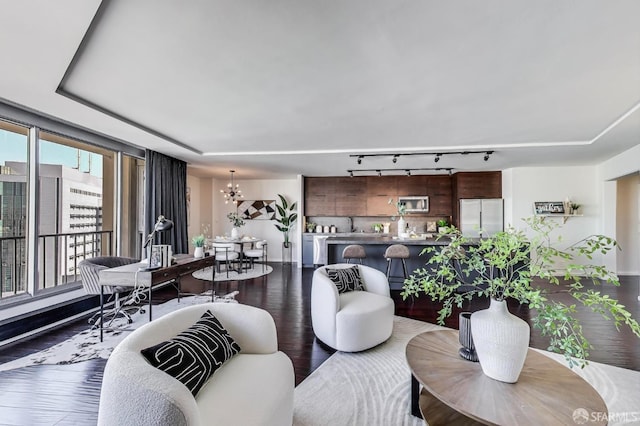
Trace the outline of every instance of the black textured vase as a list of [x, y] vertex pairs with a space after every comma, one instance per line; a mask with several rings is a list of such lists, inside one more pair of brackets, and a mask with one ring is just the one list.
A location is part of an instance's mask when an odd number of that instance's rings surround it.
[[471, 328], [470, 324], [471, 312], [461, 312], [459, 315], [459, 343], [463, 346], [459, 350], [459, 355], [464, 359], [469, 361], [478, 362], [478, 358], [475, 349], [471, 333]]

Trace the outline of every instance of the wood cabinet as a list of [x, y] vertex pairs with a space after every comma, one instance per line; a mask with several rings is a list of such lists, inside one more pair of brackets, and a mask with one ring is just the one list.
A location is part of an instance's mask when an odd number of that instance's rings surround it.
[[474, 198], [502, 198], [502, 185], [501, 172], [462, 172], [454, 174], [454, 184], [457, 199]]
[[305, 216], [336, 216], [335, 199], [335, 178], [316, 178], [310, 177], [305, 179], [304, 188], [305, 186]]
[[502, 198], [501, 172], [462, 172], [452, 175], [385, 176], [349, 177], [307, 177], [304, 184], [305, 216], [392, 216], [397, 214], [395, 204], [390, 205], [388, 201], [392, 197], [396, 202], [399, 196], [418, 196], [427, 195], [429, 199], [429, 211], [425, 216], [438, 217], [452, 217], [454, 225], [458, 223], [459, 200], [463, 198]]
[[336, 216], [367, 216], [367, 177], [340, 177], [335, 179], [335, 212]]
[[422, 196], [427, 195], [427, 189], [429, 176], [420, 175], [422, 176], [400, 176], [397, 178], [398, 196]]
[[367, 176], [366, 179], [366, 190], [368, 195], [381, 196], [396, 197], [398, 194], [398, 176]]
[[428, 177], [426, 184], [426, 193], [429, 197], [429, 202], [430, 206], [429, 211], [429, 216], [441, 216], [448, 217], [452, 216], [452, 177], [447, 175], [433, 175]]
[[396, 215], [397, 211], [395, 205], [389, 204], [389, 199], [392, 198], [397, 202], [398, 190], [398, 184], [401, 177], [395, 176], [370, 176], [366, 178], [367, 180], [366, 192], [367, 194], [367, 201], [366, 216], [389, 216]]

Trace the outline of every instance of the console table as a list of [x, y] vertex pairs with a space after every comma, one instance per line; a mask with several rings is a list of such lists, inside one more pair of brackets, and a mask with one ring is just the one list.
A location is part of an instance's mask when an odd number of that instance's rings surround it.
[[464, 360], [458, 354], [459, 344], [457, 331], [453, 330], [423, 332], [409, 341], [406, 348], [406, 358], [412, 373], [412, 413], [420, 418], [421, 413], [429, 425], [455, 424], [468, 425], [486, 424], [497, 425], [528, 425], [575, 424], [574, 416], [588, 415], [589, 424], [606, 424], [607, 408], [605, 403], [593, 387], [569, 368], [538, 352], [529, 349], [523, 369], [517, 383], [511, 384], [500, 382], [485, 376], [479, 364]]
[[181, 294], [180, 281], [181, 277], [188, 275], [198, 270], [211, 266], [212, 274], [211, 278], [212, 292], [212, 302], [214, 297], [213, 286], [215, 271], [214, 265], [215, 261], [215, 256], [208, 256], [201, 258], [195, 258], [191, 256], [186, 256], [177, 259], [177, 262], [168, 267], [149, 270], [145, 263], [137, 263], [125, 265], [119, 267], [104, 269], [99, 272], [99, 278], [101, 287], [100, 306], [100, 341], [103, 341], [103, 332], [104, 286], [113, 286], [130, 287], [147, 292], [148, 301], [149, 321], [152, 321], [152, 290], [154, 286], [170, 282], [175, 282], [178, 293], [178, 301]]

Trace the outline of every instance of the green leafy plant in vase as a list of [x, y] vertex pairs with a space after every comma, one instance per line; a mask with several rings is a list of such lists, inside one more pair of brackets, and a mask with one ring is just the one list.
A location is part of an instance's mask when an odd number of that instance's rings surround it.
[[[607, 284], [619, 286], [618, 277], [602, 265], [593, 262], [594, 256], [606, 254], [617, 246], [616, 241], [603, 235], [591, 235], [563, 249], [556, 248], [562, 238], [553, 238], [551, 234], [560, 224], [537, 217], [524, 219], [532, 233], [531, 238], [522, 230], [511, 228], [486, 238], [476, 239], [464, 237], [456, 227], [449, 227], [445, 235], [451, 239], [446, 245], [426, 247], [422, 253], [429, 256], [424, 267], [417, 270], [404, 283], [402, 294], [404, 299], [424, 295], [442, 304], [438, 317], [439, 325], [452, 314], [454, 306], [461, 308], [464, 302], [476, 297], [490, 298], [490, 309], [476, 312], [471, 317], [472, 334], [484, 373], [490, 377], [506, 382], [516, 382], [523, 363], [529, 340], [529, 325], [520, 319], [506, 321], [514, 323], [523, 322], [526, 326], [526, 335], [517, 339], [524, 340], [524, 347], [518, 349], [522, 359], [518, 370], [505, 373], [508, 377], [484, 368], [493, 362], [488, 359], [483, 363], [482, 346], [487, 344], [496, 346], [489, 336], [488, 342], [480, 342], [487, 337], [476, 337], [476, 331], [485, 328], [494, 333], [507, 313], [506, 300], [510, 298], [532, 309], [532, 325], [549, 338], [548, 350], [563, 354], [570, 367], [586, 365], [590, 345], [576, 316], [576, 305], [551, 300], [549, 293], [558, 285], [576, 301], [612, 322], [617, 328], [624, 323], [640, 338], [640, 326], [623, 305], [599, 291], [585, 288], [583, 282], [588, 281], [598, 285]], [[478, 320], [487, 312], [499, 315], [486, 324]], [[508, 335], [504, 341], [513, 343], [516, 338]]]
[[436, 221], [438, 232], [442, 234], [447, 232], [448, 222], [448, 221], [444, 219], [440, 219]]
[[205, 236], [202, 234], [195, 236], [192, 239], [192, 244], [194, 245], [195, 249], [194, 253], [194, 257], [199, 258], [203, 257], [204, 256], [204, 252]]
[[296, 210], [297, 202], [289, 203], [283, 195], [278, 194], [279, 202], [281, 203], [276, 202], [276, 216], [275, 221], [277, 222], [275, 225], [278, 230], [283, 233], [283, 262], [290, 263], [291, 259], [291, 250], [292, 246], [290, 241], [289, 234], [298, 217]]
[[233, 212], [227, 214], [227, 217], [232, 224], [231, 237], [231, 238], [235, 239], [239, 238], [239, 228], [245, 225], [244, 219], [241, 218], [237, 213]]

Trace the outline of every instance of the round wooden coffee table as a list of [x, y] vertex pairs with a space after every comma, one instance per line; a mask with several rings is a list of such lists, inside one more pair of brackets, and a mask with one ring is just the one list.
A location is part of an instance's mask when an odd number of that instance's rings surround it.
[[406, 358], [412, 373], [412, 401], [417, 401], [419, 384], [423, 385], [419, 397], [420, 410], [429, 425], [452, 424], [472, 425], [477, 424], [505, 425], [606, 424], [607, 412], [606, 404], [594, 388], [569, 368], [538, 352], [529, 349], [525, 364], [517, 383], [509, 384], [494, 380], [484, 375], [479, 364], [464, 360], [458, 354], [459, 344], [457, 331], [453, 330], [424, 332], [410, 340], [406, 348]]

